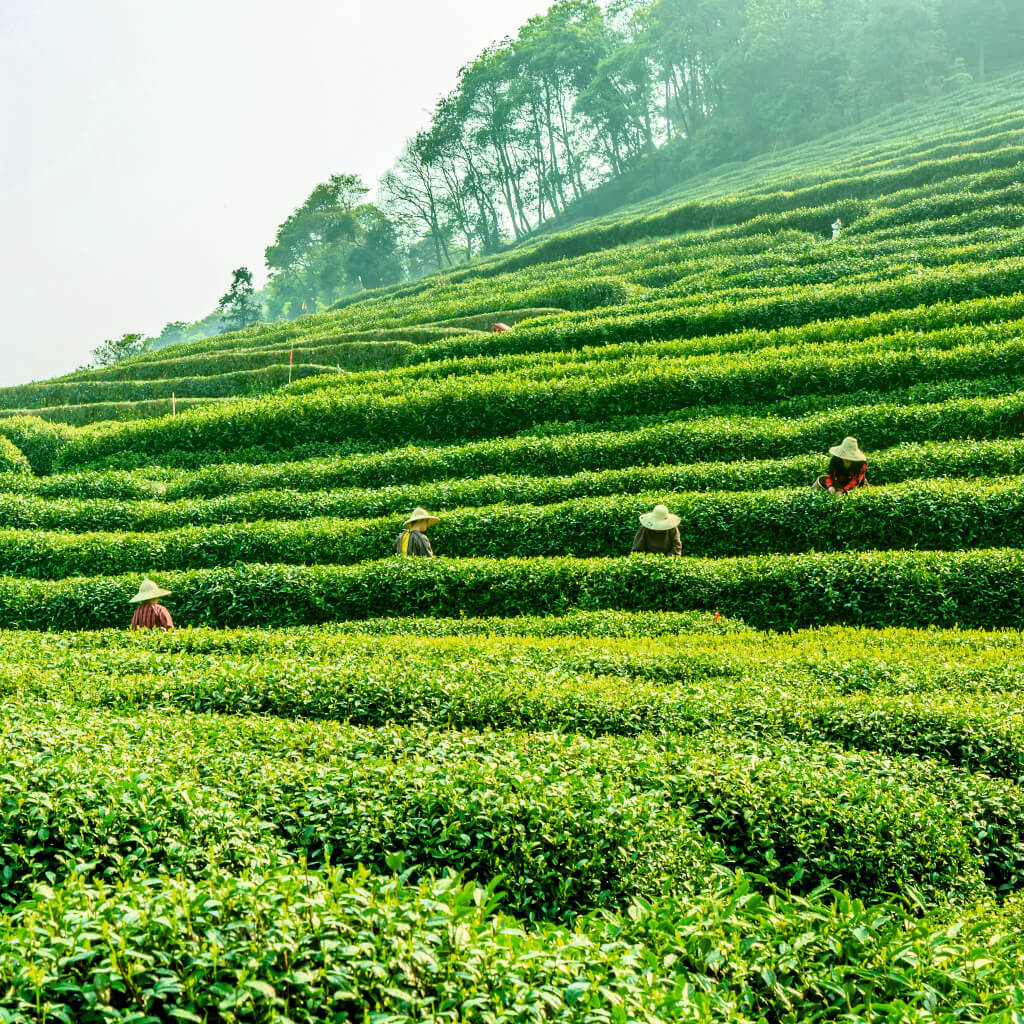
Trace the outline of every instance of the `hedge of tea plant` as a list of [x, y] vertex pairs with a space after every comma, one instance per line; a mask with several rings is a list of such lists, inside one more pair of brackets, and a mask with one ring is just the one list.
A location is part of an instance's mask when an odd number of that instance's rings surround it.
[[[0, 391], [0, 503], [0, 1017], [7, 1024], [132, 1021], [665, 1021], [1010, 1024], [1020, 1018], [1024, 864], [1023, 509], [1021, 75], [881, 115], [858, 129], [688, 180], [672, 192], [419, 280], [343, 298], [334, 308]], [[868, 451], [870, 488], [842, 499], [810, 490], [832, 447], [850, 434]], [[679, 515], [684, 558], [628, 555], [638, 516], [662, 501]], [[166, 586], [177, 631], [132, 633], [126, 627], [143, 574]], [[438, 514], [433, 561], [391, 556], [401, 521], [418, 504]]]

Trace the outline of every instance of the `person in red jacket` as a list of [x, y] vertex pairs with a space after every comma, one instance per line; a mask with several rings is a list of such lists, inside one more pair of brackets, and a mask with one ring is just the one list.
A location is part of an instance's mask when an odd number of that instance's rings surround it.
[[161, 629], [169, 632], [175, 628], [169, 611], [159, 603], [159, 598], [169, 596], [171, 592], [163, 589], [150, 579], [145, 577], [138, 592], [129, 602], [138, 605], [132, 617], [130, 630]]
[[856, 438], [847, 436], [841, 444], [828, 450], [831, 458], [827, 474], [818, 477], [813, 485], [814, 489], [825, 490], [832, 494], [844, 495], [857, 488], [866, 485], [866, 455], [860, 449]]

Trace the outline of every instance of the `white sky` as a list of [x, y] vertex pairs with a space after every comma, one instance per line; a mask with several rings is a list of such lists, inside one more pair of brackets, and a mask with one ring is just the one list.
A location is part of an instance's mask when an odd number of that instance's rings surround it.
[[391, 165], [406, 138], [427, 124], [434, 101], [454, 86], [459, 68], [492, 42], [514, 33], [526, 19], [549, 8], [548, 0], [0, 0], [0, 386], [49, 377], [87, 363], [91, 347], [131, 330], [155, 335], [168, 320], [194, 320], [210, 312], [229, 285], [232, 269], [245, 264], [264, 282], [263, 253], [280, 222], [332, 173], [359, 172], [371, 186]]

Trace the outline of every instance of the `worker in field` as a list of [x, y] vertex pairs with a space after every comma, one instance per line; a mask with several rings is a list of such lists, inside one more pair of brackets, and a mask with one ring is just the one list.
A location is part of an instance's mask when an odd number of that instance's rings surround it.
[[632, 552], [664, 554], [674, 556], [680, 556], [682, 547], [679, 529], [680, 517], [669, 512], [665, 505], [659, 504], [650, 512], [639, 515], [640, 526], [635, 535], [631, 550]]
[[818, 477], [812, 487], [816, 490], [825, 490], [829, 493], [843, 495], [855, 489], [866, 485], [866, 456], [859, 447], [857, 438], [847, 436], [841, 444], [828, 450], [831, 457], [827, 474]]
[[502, 322], [498, 322], [492, 325], [491, 330], [492, 333], [501, 333], [511, 331], [512, 327]]
[[170, 596], [171, 592], [161, 588], [149, 578], [144, 578], [138, 592], [129, 602], [137, 605], [130, 624], [131, 630], [162, 629], [166, 631], [174, 630], [174, 626], [170, 613], [158, 600], [162, 597]]
[[404, 556], [434, 557], [431, 544], [426, 535], [426, 530], [439, 522], [438, 518], [431, 515], [421, 507], [417, 507], [403, 524], [403, 530], [397, 538], [395, 548], [397, 554]]

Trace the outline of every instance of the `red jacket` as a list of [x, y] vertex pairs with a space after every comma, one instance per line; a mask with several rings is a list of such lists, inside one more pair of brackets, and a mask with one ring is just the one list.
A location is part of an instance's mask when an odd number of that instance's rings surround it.
[[855, 488], [863, 485], [866, 481], [866, 462], [852, 463], [849, 469], [845, 468], [841, 459], [833, 457], [830, 463], [828, 473], [825, 478], [826, 488], [834, 488], [839, 493], [846, 493]]

